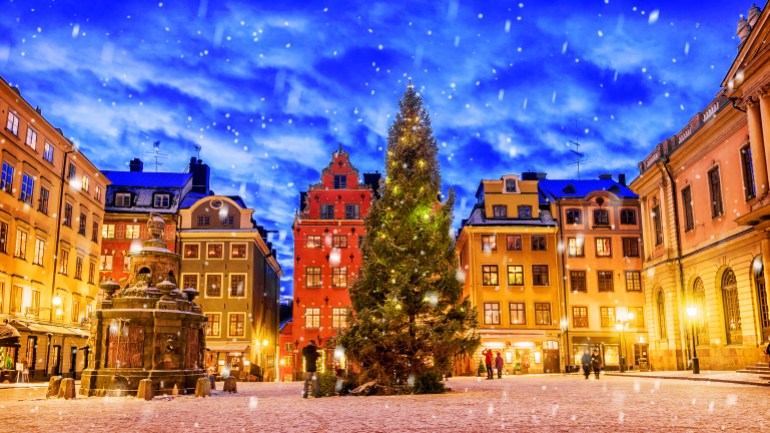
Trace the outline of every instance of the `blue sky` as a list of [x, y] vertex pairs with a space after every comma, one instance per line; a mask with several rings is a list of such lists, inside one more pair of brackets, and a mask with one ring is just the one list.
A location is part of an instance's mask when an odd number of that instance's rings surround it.
[[140, 1], [0, 0], [0, 74], [57, 126], [102, 170], [127, 170], [128, 160], [139, 156], [152, 171], [152, 143], [159, 140], [165, 155], [160, 171], [182, 171], [200, 144], [200, 157], [212, 167], [212, 187], [217, 194], [241, 194], [261, 225], [280, 232], [271, 236], [285, 271], [284, 294], [290, 294], [293, 256], [291, 230], [300, 192], [318, 180], [332, 153], [341, 143], [361, 172], [382, 170], [387, 132], [409, 76], [423, 95], [439, 145], [443, 184], [457, 189], [456, 223], [469, 214], [479, 180], [529, 170], [547, 172], [549, 178], [577, 177], [568, 142], [578, 139], [587, 159], [581, 167], [581, 178], [595, 177], [600, 173], [626, 173], [629, 181], [638, 175], [637, 163], [659, 142], [676, 133], [720, 91], [720, 84], [737, 51], [736, 23], [751, 5], [751, 1], [633, 1], [609, 0], [571, 1], [283, 1], [172, 0]]

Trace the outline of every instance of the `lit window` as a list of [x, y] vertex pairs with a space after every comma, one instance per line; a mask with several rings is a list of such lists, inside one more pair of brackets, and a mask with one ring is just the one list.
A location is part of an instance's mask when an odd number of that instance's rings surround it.
[[305, 314], [305, 328], [320, 328], [320, 308], [307, 308]]
[[18, 136], [19, 121], [19, 117], [14, 113], [9, 111], [8, 116], [6, 128], [8, 130], [15, 135]]
[[36, 150], [37, 140], [37, 135], [36, 131], [31, 128], [28, 127], [27, 132], [26, 141], [25, 139], [25, 144], [34, 150]]
[[551, 325], [551, 303], [540, 303], [536, 302], [534, 305], [535, 307], [535, 325]]
[[230, 337], [241, 337], [245, 335], [245, 314], [241, 313], [230, 313], [229, 329], [228, 333]]
[[322, 286], [321, 269], [320, 267], [306, 267], [306, 287], [311, 288], [318, 288]]
[[486, 286], [494, 286], [498, 285], [498, 269], [497, 265], [482, 265], [482, 284]]
[[496, 239], [496, 235], [481, 235], [481, 242], [482, 252], [489, 252], [497, 250]]
[[208, 313], [204, 315], [207, 317], [206, 336], [219, 337], [221, 330], [220, 331], [221, 314], [217, 313]]
[[183, 249], [183, 257], [187, 259], [198, 259], [199, 257], [199, 244], [184, 244]]
[[484, 323], [490, 325], [499, 325], [501, 321], [500, 318], [500, 304], [496, 302], [485, 302], [484, 305]]
[[44, 146], [44, 149], [43, 158], [50, 163], [53, 163], [54, 155], [54, 147], [50, 143], [46, 142]]
[[611, 257], [611, 238], [595, 238], [596, 248], [596, 257]]
[[207, 258], [212, 259], [219, 259], [223, 258], [223, 245], [220, 243], [211, 243], [207, 245]]

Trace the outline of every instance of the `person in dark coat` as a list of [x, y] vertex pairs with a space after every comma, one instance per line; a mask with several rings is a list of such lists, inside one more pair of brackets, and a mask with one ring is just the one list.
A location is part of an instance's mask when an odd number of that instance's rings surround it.
[[487, 373], [487, 380], [492, 380], [493, 378], [493, 372], [492, 368], [493, 362], [493, 353], [490, 349], [486, 349], [483, 353], [485, 356], [485, 362]]
[[592, 357], [588, 349], [586, 349], [583, 354], [581, 360], [582, 367], [584, 376], [585, 376], [585, 379], [588, 379], [590, 375], [591, 369]]
[[305, 366], [303, 394], [302, 393], [303, 398], [307, 398], [308, 394], [308, 388], [312, 380], [313, 383], [313, 389], [314, 397], [318, 398], [320, 393], [319, 390], [319, 383], [316, 366], [316, 362], [320, 355], [318, 353], [315, 341], [310, 339], [309, 345], [303, 348], [302, 353], [305, 362]]
[[599, 354], [598, 350], [594, 349], [592, 354], [591, 357], [591, 362], [595, 376], [596, 380], [600, 378], [600, 370], [602, 365], [601, 358]]
[[500, 379], [502, 379], [502, 371], [504, 363], [503, 359], [499, 351], [498, 350], [495, 360], [495, 367], [497, 371], [498, 377]]

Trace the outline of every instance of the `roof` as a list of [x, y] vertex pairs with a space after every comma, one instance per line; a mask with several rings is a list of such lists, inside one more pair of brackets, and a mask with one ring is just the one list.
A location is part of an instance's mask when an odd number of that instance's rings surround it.
[[[207, 197], [211, 197], [213, 195], [208, 195], [197, 192], [189, 192], [185, 197], [179, 207], [181, 209], [189, 209], [196, 203], [200, 200]], [[237, 196], [222, 196], [232, 200], [240, 207], [245, 209], [249, 208], [241, 197], [236, 195]]]
[[548, 210], [540, 210], [540, 219], [534, 219], [500, 218], [487, 219], [483, 207], [476, 205], [468, 218], [462, 221], [462, 226], [534, 226], [549, 227], [557, 225]]
[[112, 183], [112, 188], [121, 187], [173, 188], [182, 188], [193, 178], [191, 173], [150, 172], [113, 171], [101, 171]]
[[562, 180], [554, 179], [544, 179], [539, 181], [538, 185], [541, 195], [550, 200], [556, 200], [568, 198], [581, 198], [597, 191], [607, 191], [612, 193], [620, 198], [634, 199], [638, 199], [638, 195], [636, 194], [626, 186], [616, 181], [609, 179], [585, 180], [566, 179]]

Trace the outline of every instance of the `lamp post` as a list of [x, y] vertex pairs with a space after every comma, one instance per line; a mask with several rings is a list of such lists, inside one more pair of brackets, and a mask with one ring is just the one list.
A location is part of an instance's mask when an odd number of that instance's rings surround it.
[[634, 320], [635, 317], [634, 314], [629, 312], [626, 316], [626, 320], [621, 320], [616, 323], [616, 328], [620, 332], [619, 351], [620, 349], [619, 360], [619, 370], [621, 373], [627, 370], [624, 348], [624, 334], [625, 328], [629, 322]]
[[687, 314], [690, 318], [692, 339], [692, 350], [693, 356], [691, 360], [692, 362], [692, 366], [693, 374], [700, 374], [699, 364], [699, 360], [697, 354], [696, 346], [695, 327], [695, 320], [697, 313], [697, 308], [693, 306], [686, 307]]
[[571, 368], [570, 365], [569, 342], [568, 329], [568, 321], [566, 317], [561, 319], [560, 324], [561, 335], [565, 336], [564, 344], [565, 364], [565, 373], [570, 373]]

